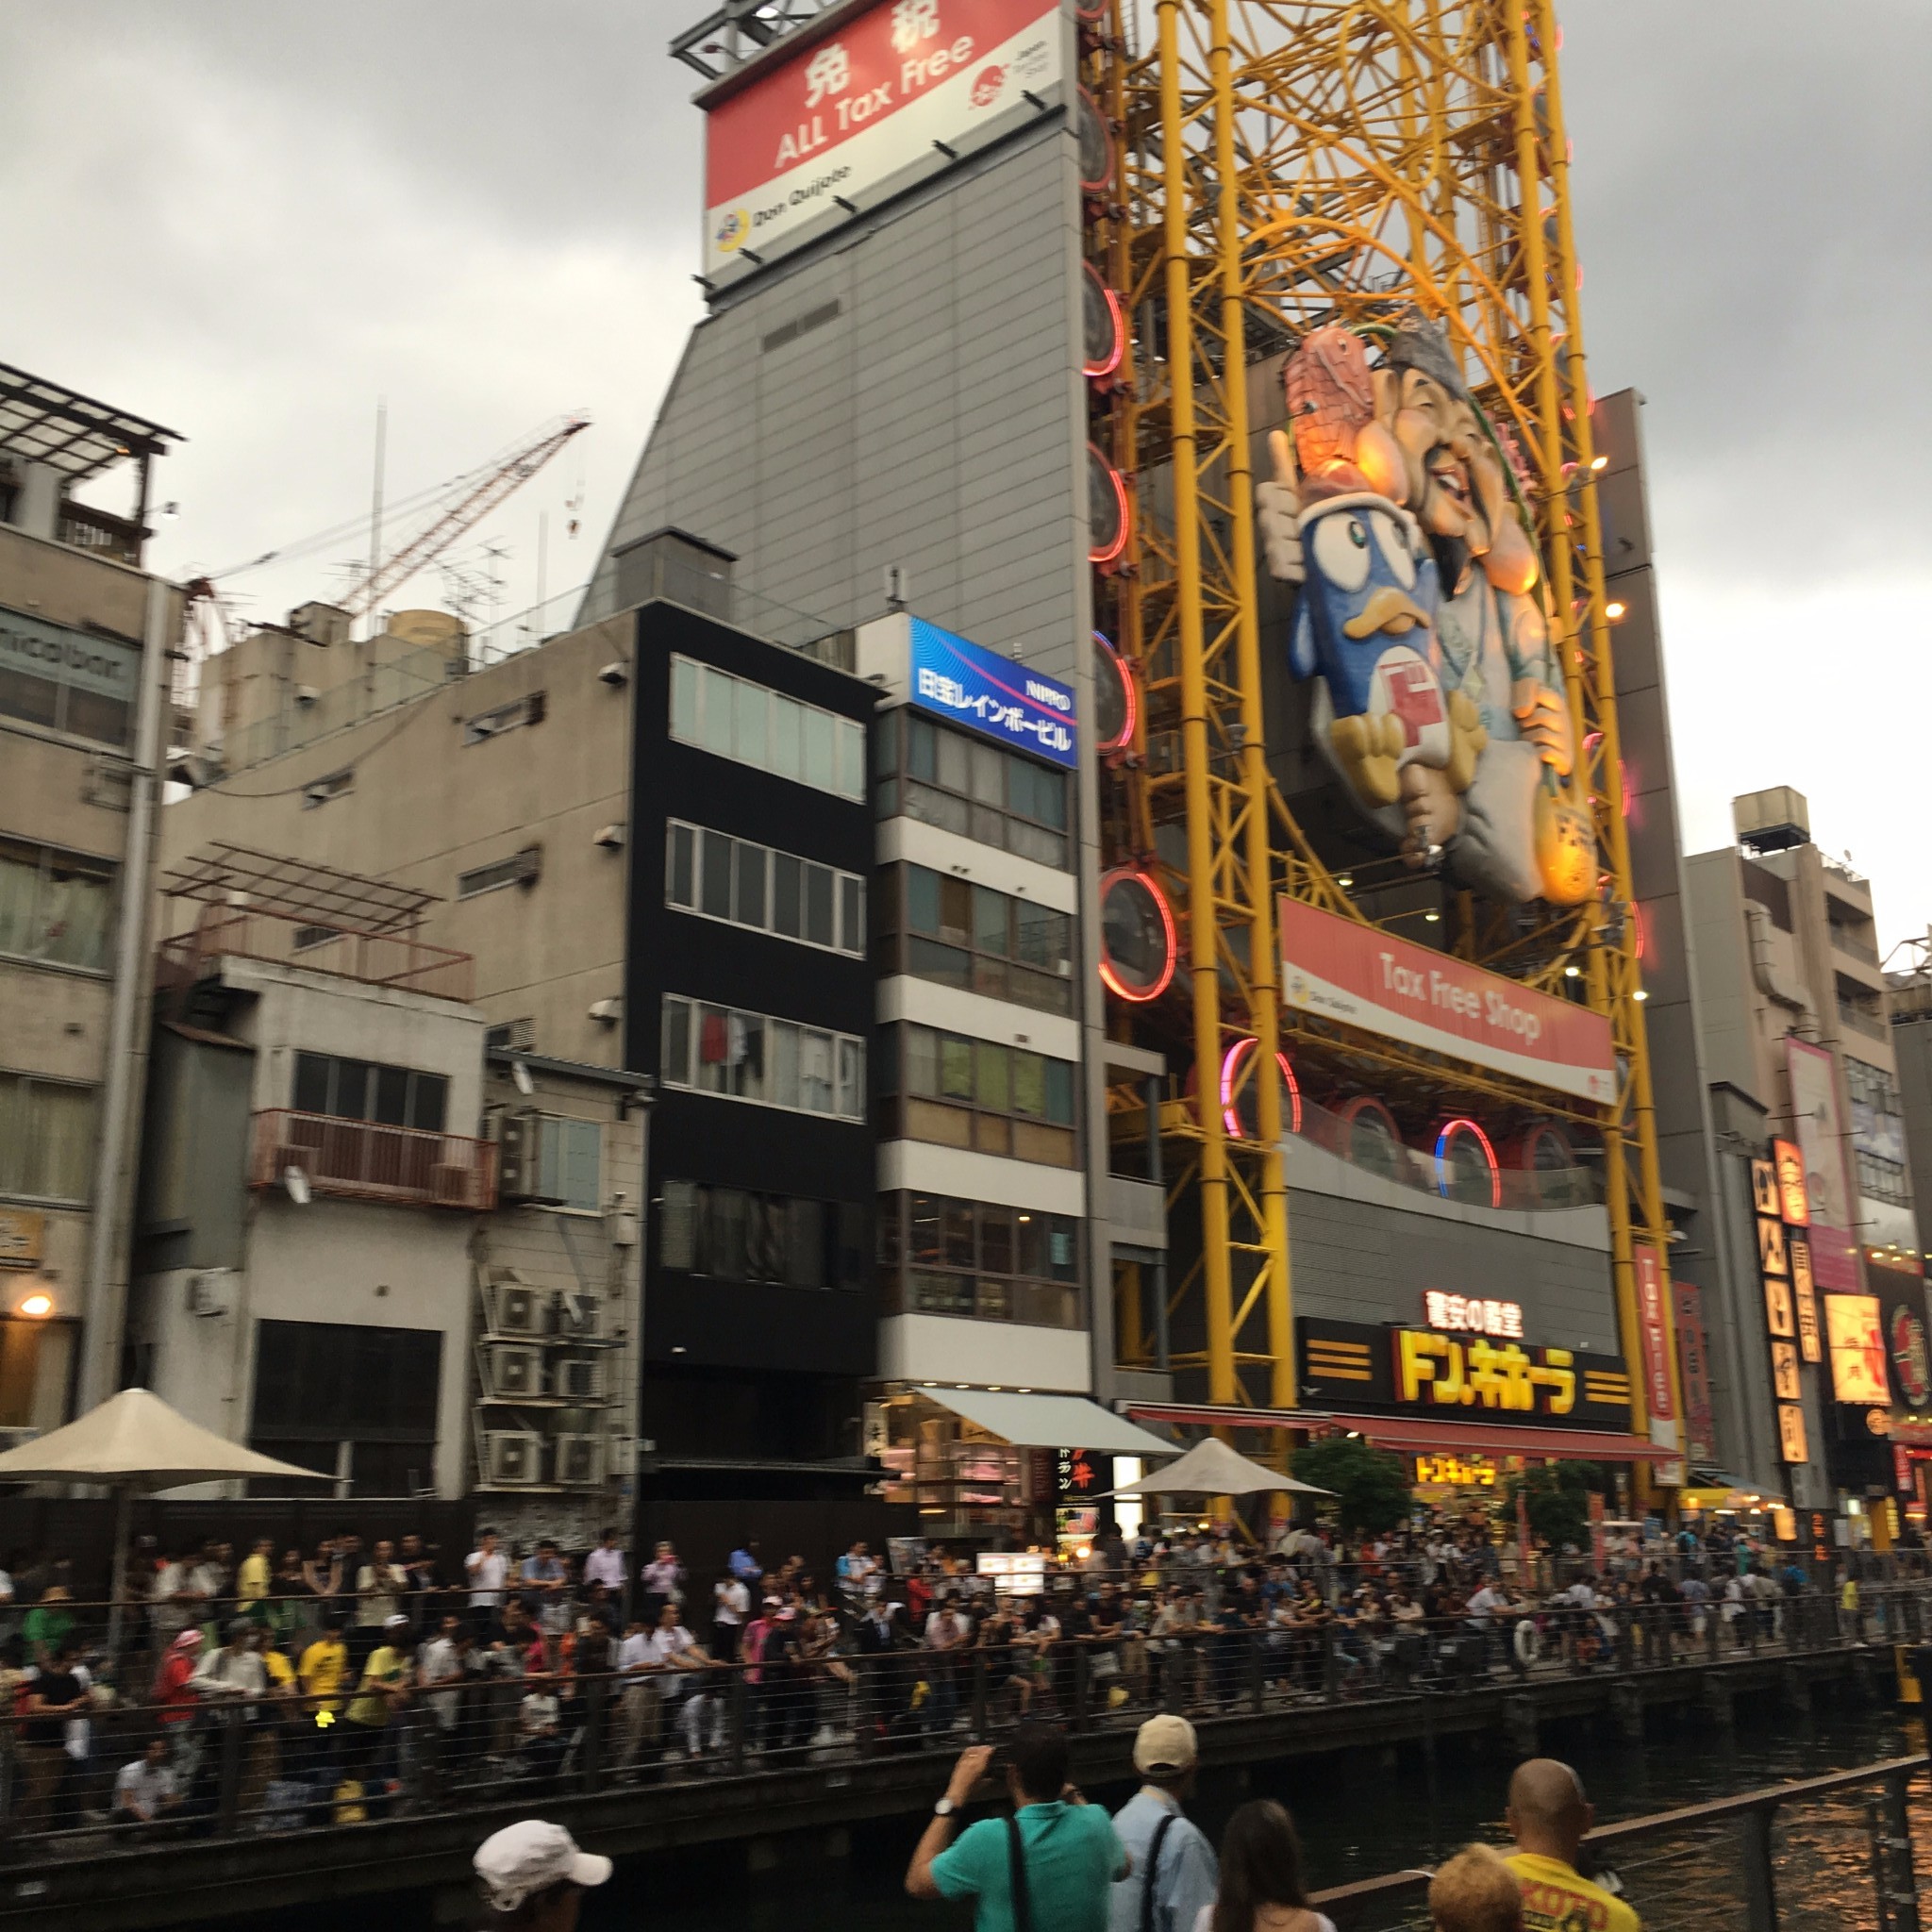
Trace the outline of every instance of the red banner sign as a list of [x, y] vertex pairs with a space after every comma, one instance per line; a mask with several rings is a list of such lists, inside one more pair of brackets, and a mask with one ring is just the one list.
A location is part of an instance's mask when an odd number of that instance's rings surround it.
[[1605, 1017], [1424, 946], [1284, 896], [1279, 905], [1285, 1005], [1431, 1050], [1584, 1099], [1607, 1104], [1615, 1098], [1616, 1077], [1609, 1023]]
[[1656, 1249], [1645, 1243], [1634, 1243], [1632, 1253], [1642, 1355], [1645, 1404], [1651, 1423], [1675, 1421], [1675, 1406], [1672, 1396], [1668, 1332], [1669, 1317], [1665, 1300], [1662, 1272]]

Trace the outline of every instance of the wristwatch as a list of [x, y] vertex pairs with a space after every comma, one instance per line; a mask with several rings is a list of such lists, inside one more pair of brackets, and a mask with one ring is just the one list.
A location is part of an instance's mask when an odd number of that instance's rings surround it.
[[934, 1816], [941, 1818], [950, 1817], [958, 1807], [950, 1795], [941, 1795], [933, 1807]]

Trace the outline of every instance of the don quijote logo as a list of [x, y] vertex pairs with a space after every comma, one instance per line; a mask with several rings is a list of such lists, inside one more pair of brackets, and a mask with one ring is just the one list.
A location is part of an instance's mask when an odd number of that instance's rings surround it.
[[1009, 72], [1008, 67], [998, 64], [990, 64], [974, 76], [970, 92], [970, 104], [973, 108], [978, 109], [990, 107], [997, 101], [1004, 90]]
[[750, 233], [752, 225], [749, 210], [741, 207], [729, 211], [721, 218], [714, 234], [714, 241], [720, 250], [726, 253], [733, 252], [741, 246]]

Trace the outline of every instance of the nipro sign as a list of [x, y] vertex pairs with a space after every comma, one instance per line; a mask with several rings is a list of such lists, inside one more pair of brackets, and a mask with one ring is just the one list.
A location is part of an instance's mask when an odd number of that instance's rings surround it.
[[1016, 750], [1031, 753], [1072, 770], [1077, 763], [1076, 699], [1071, 688], [915, 616], [909, 618], [909, 701], [915, 708]]
[[1604, 1105], [1615, 1100], [1616, 1077], [1610, 1025], [1607, 1018], [1422, 945], [1283, 896], [1279, 909], [1285, 1005]]
[[1059, 0], [881, 0], [824, 34], [803, 37], [798, 50], [708, 108], [704, 273], [713, 276], [749, 253], [759, 260], [796, 244], [826, 216], [849, 220], [901, 184], [941, 168], [1011, 108], [1035, 113], [1062, 76], [1063, 25]]

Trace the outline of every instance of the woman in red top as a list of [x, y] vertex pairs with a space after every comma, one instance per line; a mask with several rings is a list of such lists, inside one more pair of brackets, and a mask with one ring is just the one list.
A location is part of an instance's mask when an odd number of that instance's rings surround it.
[[153, 1687], [153, 1699], [158, 1707], [158, 1722], [163, 1725], [185, 1724], [192, 1718], [198, 1706], [198, 1696], [188, 1687], [205, 1641], [200, 1628], [182, 1630], [166, 1653]]

